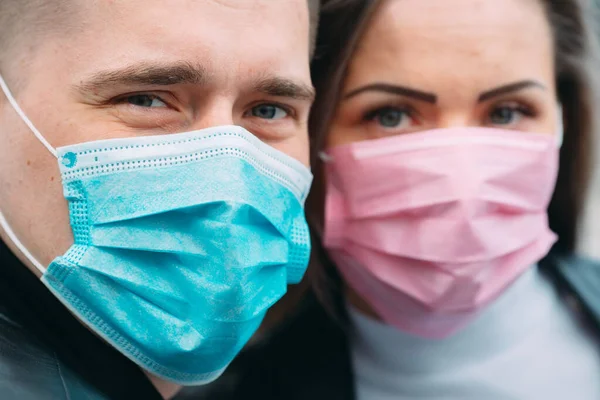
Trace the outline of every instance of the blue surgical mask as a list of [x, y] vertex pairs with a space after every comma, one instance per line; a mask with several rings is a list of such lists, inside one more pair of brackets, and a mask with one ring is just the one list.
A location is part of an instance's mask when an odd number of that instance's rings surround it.
[[90, 328], [142, 368], [162, 378], [184, 385], [203, 384], [218, 377], [256, 331], [266, 312], [286, 291], [286, 286], [301, 281], [309, 259], [310, 243], [303, 207], [312, 179], [310, 171], [301, 163], [263, 143], [242, 127], [226, 126], [179, 134], [97, 141], [54, 149], [35, 128], [19, 107], [0, 76], [0, 85], [13, 107], [38, 138], [58, 159], [65, 196], [68, 202], [74, 243], [64, 255], [57, 258], [46, 268], [29, 253], [0, 214], [0, 224], [14, 243], [43, 274], [42, 281], [57, 298]]

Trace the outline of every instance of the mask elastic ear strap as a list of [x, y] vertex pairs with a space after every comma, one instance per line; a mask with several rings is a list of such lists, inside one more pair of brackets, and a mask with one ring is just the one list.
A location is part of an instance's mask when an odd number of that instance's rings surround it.
[[18, 104], [8, 87], [1, 74], [0, 75], [0, 87], [4, 93], [6, 97], [9, 102], [21, 119], [28, 127], [31, 131], [36, 137], [50, 152], [57, 159], [57, 153], [53, 146], [51, 145], [37, 129], [29, 119], [21, 108]]
[[558, 121], [557, 122], [558, 129], [556, 135], [557, 133], [557, 138], [558, 148], [562, 147], [564, 136], [564, 130], [563, 111], [562, 106], [559, 102], [558, 106], [557, 117]]
[[33, 266], [43, 274], [45, 273], [46, 269], [29, 251], [18, 238], [1, 211], [0, 212], [0, 227], [2, 227], [9, 240], [13, 243], [24, 256], [31, 262]]
[[329, 155], [324, 151], [320, 151], [318, 154], [319, 159], [323, 162], [326, 163], [333, 161], [333, 157]]
[[[57, 152], [48, 142], [43, 136], [35, 127], [20, 107], [5, 82], [2, 76], [0, 74], [0, 88], [15, 111], [36, 137], [50, 152], [55, 157], [57, 157]], [[33, 266], [43, 274], [46, 269], [29, 251], [23, 243], [19, 239], [0, 210], [0, 225], [9, 239], [27, 259], [31, 262]]]

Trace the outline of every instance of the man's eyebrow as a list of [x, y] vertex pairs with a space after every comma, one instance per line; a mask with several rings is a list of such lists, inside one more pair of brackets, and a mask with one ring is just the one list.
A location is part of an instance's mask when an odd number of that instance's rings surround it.
[[545, 90], [546, 88], [543, 84], [537, 81], [533, 80], [524, 80], [504, 85], [481, 93], [478, 99], [478, 102], [483, 102], [495, 97], [505, 94], [525, 89], [525, 88], [536, 87]]
[[306, 100], [310, 101], [314, 100], [315, 94], [315, 90], [312, 86], [286, 78], [278, 77], [266, 77], [257, 80], [253, 86], [254, 90], [267, 95], [275, 97], [284, 97], [302, 100]]
[[75, 86], [76, 90], [83, 92], [93, 92], [101, 89], [107, 86], [128, 85], [154, 85], [163, 86], [179, 84], [199, 84], [203, 82], [207, 79], [207, 74], [206, 69], [199, 65], [195, 65], [185, 62], [178, 62], [170, 64], [164, 64], [144, 62], [113, 70], [100, 71]]

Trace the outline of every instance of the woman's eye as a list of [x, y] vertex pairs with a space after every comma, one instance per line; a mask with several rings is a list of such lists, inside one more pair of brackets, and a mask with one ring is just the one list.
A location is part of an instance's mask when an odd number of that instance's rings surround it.
[[150, 95], [138, 94], [140, 95], [134, 95], [128, 96], [122, 100], [129, 104], [140, 107], [148, 108], [163, 107], [167, 107], [167, 104], [160, 99], [159, 97]]
[[374, 121], [382, 127], [387, 129], [392, 128], [397, 128], [405, 124], [410, 122], [409, 114], [406, 110], [388, 108], [382, 109], [376, 111], [369, 116], [369, 119]]
[[489, 122], [494, 125], [510, 125], [514, 124], [518, 122], [525, 116], [530, 115], [530, 113], [526, 110], [521, 107], [515, 106], [500, 106], [495, 108], [490, 112], [489, 117]]
[[253, 107], [251, 110], [251, 116], [263, 119], [276, 120], [284, 118], [288, 115], [288, 112], [282, 108], [278, 106], [269, 104], [264, 104]]

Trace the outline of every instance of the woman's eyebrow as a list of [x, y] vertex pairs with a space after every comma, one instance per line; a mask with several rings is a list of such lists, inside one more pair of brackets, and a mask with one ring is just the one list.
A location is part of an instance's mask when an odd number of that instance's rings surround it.
[[344, 100], [346, 100], [362, 93], [372, 91], [389, 93], [402, 96], [415, 98], [414, 99], [434, 104], [437, 102], [437, 95], [433, 93], [430, 93], [418, 90], [403, 86], [386, 83], [374, 83], [357, 88], [344, 95]]
[[478, 99], [479, 103], [483, 102], [495, 97], [509, 93], [533, 87], [539, 88], [546, 91], [546, 86], [541, 83], [535, 80], [524, 80], [500, 86], [481, 93]]

